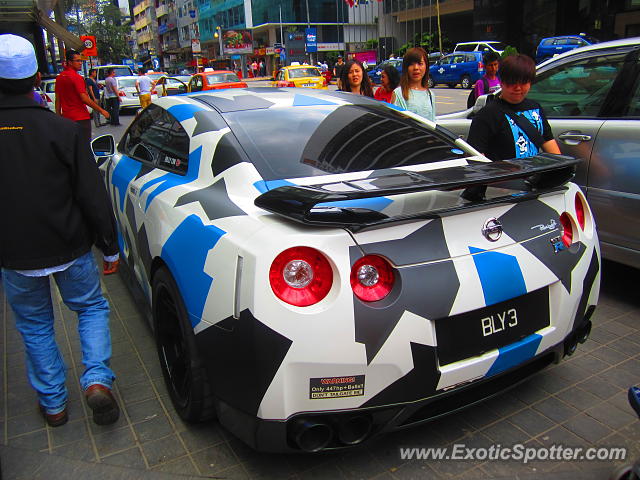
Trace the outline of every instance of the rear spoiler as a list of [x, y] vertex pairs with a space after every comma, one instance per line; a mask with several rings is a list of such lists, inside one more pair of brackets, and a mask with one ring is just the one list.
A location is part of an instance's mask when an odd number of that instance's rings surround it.
[[[496, 203], [520, 201], [554, 190], [572, 179], [581, 160], [561, 155], [541, 154], [528, 158], [489, 162], [477, 162], [464, 166], [421, 171], [396, 171], [396, 173], [369, 176], [361, 179], [305, 186], [283, 186], [268, 191], [255, 199], [255, 205], [263, 209], [308, 225], [361, 228], [399, 220], [436, 217], [443, 212], [431, 210], [408, 216], [392, 218], [376, 210], [335, 206], [325, 206], [320, 204], [395, 195], [434, 190], [455, 190], [519, 179], [524, 179], [524, 189], [521, 195], [513, 195], [485, 200], [483, 194], [464, 195], [469, 202], [447, 211]], [[478, 191], [477, 187], [470, 192]]]

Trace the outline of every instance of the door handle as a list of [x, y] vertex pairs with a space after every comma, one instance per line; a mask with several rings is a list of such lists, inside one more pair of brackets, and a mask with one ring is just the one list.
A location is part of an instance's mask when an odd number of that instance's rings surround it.
[[579, 132], [565, 132], [557, 136], [559, 140], [561, 140], [565, 143], [570, 144], [574, 142], [579, 143], [579, 142], [588, 141], [592, 139], [591, 135], [583, 134]]

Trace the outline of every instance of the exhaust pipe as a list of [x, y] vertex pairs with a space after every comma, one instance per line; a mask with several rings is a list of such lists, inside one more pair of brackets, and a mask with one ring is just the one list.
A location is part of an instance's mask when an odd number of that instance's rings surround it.
[[347, 418], [339, 423], [338, 428], [338, 437], [341, 443], [348, 445], [354, 445], [360, 443], [368, 436], [371, 431], [372, 426], [372, 422], [368, 415], [358, 415]]
[[567, 356], [571, 356], [576, 351], [577, 347], [577, 343], [576, 334], [572, 333], [565, 339], [564, 343], [565, 355]]
[[577, 332], [577, 341], [582, 344], [586, 342], [590, 334], [592, 328], [592, 324], [591, 321], [587, 321], [580, 326]]
[[290, 436], [294, 443], [302, 450], [310, 453], [317, 452], [325, 448], [329, 443], [333, 435], [333, 431], [329, 425], [323, 422], [307, 418], [301, 418], [296, 420], [291, 429]]

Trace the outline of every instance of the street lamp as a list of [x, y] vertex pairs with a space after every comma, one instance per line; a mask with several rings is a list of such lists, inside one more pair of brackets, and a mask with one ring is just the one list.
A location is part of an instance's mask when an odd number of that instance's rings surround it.
[[223, 56], [223, 51], [222, 34], [222, 30], [220, 26], [216, 26], [216, 29], [214, 33], [214, 38], [217, 38], [219, 41], [219, 55], [221, 59]]

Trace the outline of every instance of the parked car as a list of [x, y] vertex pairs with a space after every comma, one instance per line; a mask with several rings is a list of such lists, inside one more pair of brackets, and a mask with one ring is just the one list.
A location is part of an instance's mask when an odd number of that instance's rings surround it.
[[473, 42], [465, 42], [457, 43], [454, 49], [453, 53], [460, 52], [480, 52], [485, 53], [488, 51], [492, 51], [500, 55], [504, 52], [506, 46], [503, 42], [495, 41], [475, 41]]
[[281, 68], [278, 72], [275, 80], [270, 84], [275, 87], [300, 87], [307, 88], [326, 89], [328, 84], [325, 78], [317, 67], [308, 65], [297, 65], [293, 66], [288, 66]]
[[391, 65], [395, 67], [401, 75], [402, 71], [402, 58], [397, 59], [391, 59], [385, 60], [380, 63], [375, 67], [367, 72], [373, 84], [380, 84], [381, 80], [380, 79], [382, 71], [387, 65]]
[[[112, 135], [100, 137], [91, 142], [111, 199], [119, 229], [123, 273], [148, 301], [162, 370], [175, 410], [189, 422], [217, 416], [222, 425], [256, 450], [291, 452], [347, 449], [387, 432], [419, 424], [475, 403], [513, 385], [573, 351], [588, 335], [600, 285], [599, 247], [593, 217], [582, 192], [570, 180], [576, 159], [551, 155], [500, 162], [481, 161], [477, 151], [439, 126], [370, 98], [325, 90], [286, 88], [223, 89], [161, 98], [137, 115], [116, 148]], [[487, 184], [487, 201], [466, 200], [460, 195], [470, 184]]]
[[[544, 109], [562, 153], [582, 159], [575, 180], [584, 190], [596, 218], [604, 257], [633, 267], [640, 268], [640, 196], [640, 75], [636, 65], [640, 50], [640, 37], [592, 45], [569, 51], [538, 65], [536, 77], [527, 97], [540, 103]], [[438, 117], [438, 124], [466, 138], [473, 113], [485, 104], [488, 96], [481, 96], [473, 109]]]
[[155, 89], [159, 98], [160, 97], [170, 95], [175, 95], [188, 92], [188, 85], [192, 75], [182, 75], [170, 76], [166, 75], [159, 78], [155, 83]]
[[46, 105], [46, 107], [50, 110], [55, 112], [55, 105], [51, 98], [43, 91], [41, 87], [35, 87], [34, 90], [41, 99], [41, 102]]
[[[115, 76], [121, 100], [120, 105], [120, 110], [131, 109], [137, 109], [141, 108], [138, 92], [135, 85], [139, 76], [121, 76], [116, 78]], [[157, 99], [157, 95], [155, 90], [152, 90], [151, 99], [153, 101]], [[103, 89], [102, 99], [104, 104], [104, 91]]]
[[190, 92], [206, 90], [211, 90], [231, 88], [246, 88], [247, 84], [238, 77], [235, 72], [224, 70], [212, 70], [194, 74], [189, 81], [188, 89]]
[[55, 106], [55, 84], [56, 80], [55, 78], [50, 78], [48, 79], [43, 79], [41, 83], [41, 88], [45, 94], [49, 97], [53, 105]]
[[484, 66], [482, 62], [483, 52], [469, 52], [465, 53], [454, 53], [446, 55], [431, 65], [429, 69], [429, 86], [432, 87], [438, 84], [447, 84], [450, 88], [454, 88], [459, 83], [463, 89], [468, 89], [472, 88], [476, 81], [484, 75]]
[[552, 57], [560, 54], [580, 47], [598, 43], [598, 40], [584, 34], [578, 35], [571, 35], [543, 38], [539, 44], [536, 51], [536, 63], [540, 63]]

